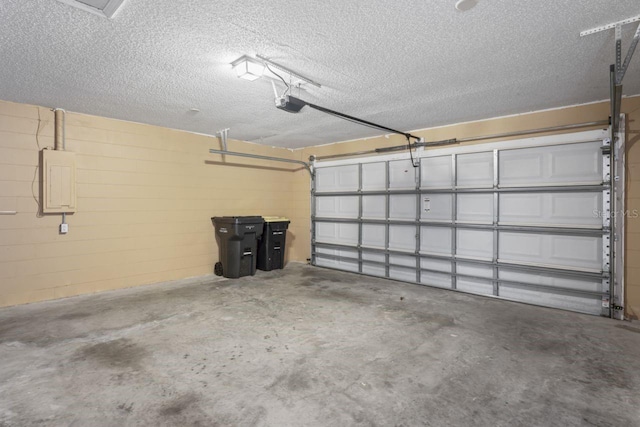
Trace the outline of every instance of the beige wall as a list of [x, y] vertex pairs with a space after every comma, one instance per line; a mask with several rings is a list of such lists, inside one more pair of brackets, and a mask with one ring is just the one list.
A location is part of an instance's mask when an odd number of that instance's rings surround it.
[[[609, 117], [609, 103], [600, 103], [488, 120], [454, 125], [411, 132], [430, 141], [488, 135], [507, 132], [603, 120]], [[628, 113], [627, 158], [627, 185], [626, 202], [628, 211], [640, 210], [640, 96], [623, 100], [623, 112]], [[626, 224], [626, 312], [629, 317], [637, 319], [640, 315], [640, 240], [640, 218], [628, 218]], [[311, 154], [319, 156], [365, 150], [381, 147], [405, 144], [404, 137], [393, 136], [389, 138], [381, 137], [308, 148], [296, 151], [298, 158], [305, 159]], [[294, 211], [308, 215], [309, 209], [308, 183], [301, 180], [293, 183], [294, 197]], [[301, 253], [303, 249], [309, 247], [309, 235], [301, 233], [298, 243], [297, 253]], [[485, 143], [489, 141], [476, 142]]]
[[[224, 215], [274, 215], [291, 216], [294, 223], [300, 221], [294, 211], [290, 191], [294, 173], [264, 162], [253, 162], [267, 168], [232, 167], [219, 163], [221, 157], [208, 154], [208, 148], [220, 148], [218, 139], [163, 128], [69, 113], [66, 120], [67, 150], [77, 153], [77, 178], [78, 212], [67, 216], [69, 235], [58, 235], [60, 214], [37, 217], [38, 175], [38, 143], [41, 148], [53, 146], [53, 113], [47, 108], [0, 102], [0, 210], [17, 210], [14, 216], [0, 215], [0, 306], [4, 306], [189, 277], [211, 274], [214, 262], [218, 259], [214, 231], [209, 217]], [[291, 151], [230, 140], [229, 149], [275, 156], [292, 156]], [[294, 228], [288, 237], [295, 244], [301, 231], [308, 235], [308, 228]], [[227, 163], [250, 165], [252, 160], [227, 157]], [[297, 258], [290, 250], [289, 258]]]
[[[38, 158], [37, 143], [42, 148], [53, 145], [53, 114], [49, 109], [0, 101], [0, 210], [18, 210], [16, 216], [0, 216], [0, 306], [10, 305], [163, 281], [210, 274], [217, 257], [217, 248], [210, 217], [221, 215], [284, 215], [292, 219], [287, 239], [287, 260], [305, 261], [310, 255], [310, 220], [309, 177], [305, 169], [292, 172], [289, 165], [227, 157], [224, 165], [220, 157], [208, 154], [208, 148], [219, 147], [218, 139], [168, 129], [77, 114], [67, 114], [67, 149], [77, 153], [78, 179], [78, 213], [68, 216], [70, 234], [62, 236], [57, 233], [60, 215], [37, 217], [38, 180], [34, 180]], [[412, 132], [429, 140], [465, 137], [606, 119], [609, 113], [608, 102]], [[290, 151], [230, 140], [230, 150], [307, 160], [310, 154], [325, 155], [403, 144], [401, 137], [382, 137]], [[640, 209], [640, 96], [624, 100], [622, 110], [628, 114], [627, 167], [627, 210]], [[629, 317], [639, 318], [640, 311], [640, 218], [628, 218], [626, 231], [626, 310]]]

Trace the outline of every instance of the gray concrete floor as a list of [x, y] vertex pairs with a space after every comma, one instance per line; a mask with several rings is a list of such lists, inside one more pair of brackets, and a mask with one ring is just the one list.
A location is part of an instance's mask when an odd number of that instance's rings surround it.
[[95, 426], [175, 425], [227, 426], [329, 426], [358, 425], [399, 426], [515, 426], [640, 425], [640, 328], [633, 324], [327, 270], [292, 263], [284, 270], [258, 273], [255, 277], [201, 283], [156, 285], [0, 310], [0, 426], [54, 425]]

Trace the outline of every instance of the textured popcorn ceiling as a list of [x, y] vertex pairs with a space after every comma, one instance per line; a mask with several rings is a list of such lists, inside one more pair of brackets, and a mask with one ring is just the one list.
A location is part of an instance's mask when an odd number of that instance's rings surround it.
[[[310, 87], [299, 96], [314, 103], [403, 131], [606, 99], [609, 92], [608, 65], [614, 61], [614, 31], [579, 38], [580, 31], [640, 14], [639, 0], [541, 0], [537, 1], [481, 0], [476, 8], [463, 13], [454, 9], [455, 0], [325, 0], [321, 1], [275, 0], [128, 0], [113, 20], [107, 20], [52, 0], [1, 0], [0, 5], [0, 99], [63, 108], [73, 111], [211, 134], [223, 128], [230, 128], [229, 137], [292, 148], [379, 135], [379, 131], [349, 123], [308, 108], [295, 115], [275, 109], [270, 79], [249, 82], [237, 78], [229, 64], [243, 54], [261, 54], [324, 85], [321, 89]], [[635, 56], [625, 79], [624, 95], [640, 94], [640, 50]], [[625, 53], [635, 27], [630, 24], [623, 33]]]

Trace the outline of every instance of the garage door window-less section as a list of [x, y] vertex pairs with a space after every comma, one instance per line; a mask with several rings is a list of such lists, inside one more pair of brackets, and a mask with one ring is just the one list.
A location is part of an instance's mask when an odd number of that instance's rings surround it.
[[608, 179], [610, 156], [605, 149], [609, 143], [605, 130], [417, 152], [419, 167], [414, 168], [405, 154], [315, 163], [317, 179], [313, 191], [313, 236], [312, 261], [315, 265], [432, 286], [598, 315], [609, 315], [610, 183]]

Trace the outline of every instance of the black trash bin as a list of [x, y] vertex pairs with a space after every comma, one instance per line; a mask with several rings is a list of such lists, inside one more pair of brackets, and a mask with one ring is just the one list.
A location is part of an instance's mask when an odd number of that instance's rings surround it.
[[286, 232], [290, 223], [289, 219], [281, 217], [264, 217], [264, 231], [258, 249], [258, 253], [257, 268], [261, 270], [268, 271], [276, 269], [282, 269], [284, 266], [284, 260], [286, 237]]
[[212, 217], [212, 222], [215, 227], [216, 233], [216, 237], [218, 241], [220, 262], [216, 263], [214, 270], [216, 275], [222, 275], [227, 278], [237, 278], [249, 275], [254, 275], [256, 270], [258, 240], [262, 234], [264, 221], [262, 217], [258, 216], [235, 216], [231, 217]]

